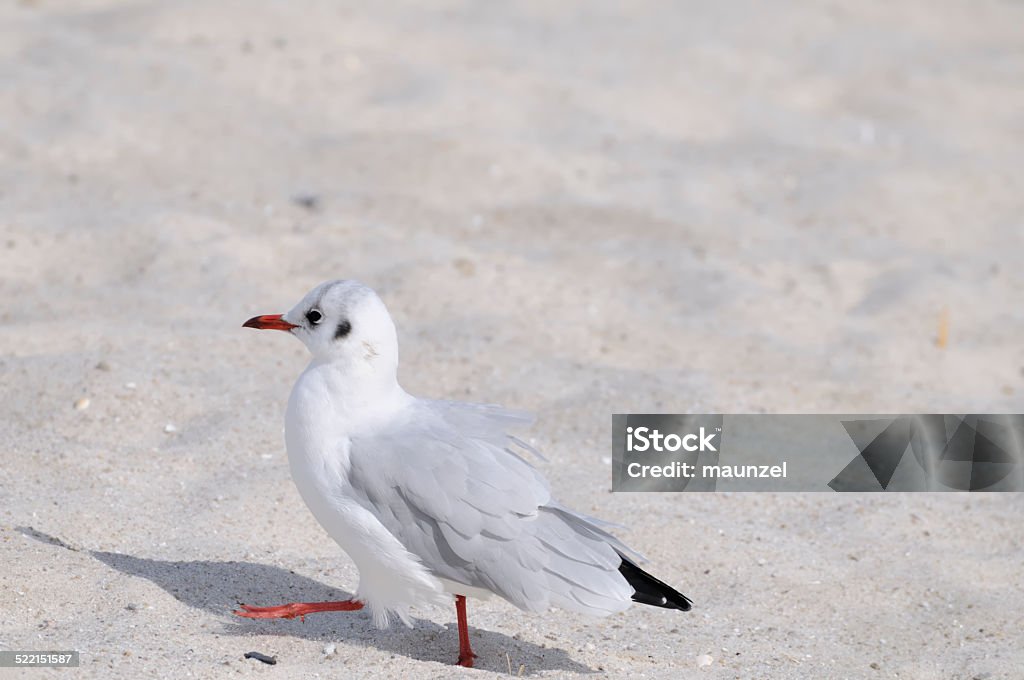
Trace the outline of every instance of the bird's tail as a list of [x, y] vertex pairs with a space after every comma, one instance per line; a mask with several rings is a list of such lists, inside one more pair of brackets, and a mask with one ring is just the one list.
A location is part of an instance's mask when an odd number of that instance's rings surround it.
[[692, 604], [689, 599], [668, 585], [646, 572], [629, 559], [620, 553], [622, 560], [618, 570], [626, 579], [635, 592], [632, 596], [633, 602], [654, 606], [685, 611], [690, 610]]

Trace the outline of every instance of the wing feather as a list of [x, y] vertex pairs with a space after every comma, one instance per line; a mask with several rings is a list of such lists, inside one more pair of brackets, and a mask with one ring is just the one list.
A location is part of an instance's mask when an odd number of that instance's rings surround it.
[[517, 447], [533, 450], [506, 432], [509, 427], [531, 422], [527, 415], [490, 406], [419, 400], [383, 432], [351, 441], [349, 480], [355, 500], [374, 514], [389, 531], [435, 575], [457, 583], [490, 590], [527, 611], [542, 611], [551, 605], [602, 616], [628, 607], [633, 590], [618, 570], [622, 558], [615, 550], [636, 554], [590, 520], [552, 501], [548, 484], [539, 471], [513, 450]]

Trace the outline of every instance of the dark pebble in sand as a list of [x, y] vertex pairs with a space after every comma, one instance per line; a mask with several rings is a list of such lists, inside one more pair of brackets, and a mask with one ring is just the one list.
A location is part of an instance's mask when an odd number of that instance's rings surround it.
[[244, 654], [244, 658], [249, 659], [255, 659], [269, 665], [275, 665], [277, 661], [276, 657], [268, 656], [261, 653], [253, 651]]

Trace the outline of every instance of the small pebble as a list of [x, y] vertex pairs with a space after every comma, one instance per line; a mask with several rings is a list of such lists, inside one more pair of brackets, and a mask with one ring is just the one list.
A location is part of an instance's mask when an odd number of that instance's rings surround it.
[[177, 431], [177, 427], [172, 423], [169, 423], [164, 426], [163, 432], [168, 433], [173, 433]]
[[275, 665], [277, 662], [276, 656], [268, 656], [259, 652], [254, 651], [243, 654], [245, 659], [255, 659], [269, 665]]
[[126, 389], [131, 390], [135, 390], [137, 386], [135, 382], [126, 382], [124, 386]]
[[697, 657], [697, 664], [699, 667], [703, 667], [712, 665], [713, 661], [713, 656], [704, 654]]
[[330, 643], [325, 645], [322, 651], [323, 655], [329, 657], [334, 655], [336, 651], [336, 646], [334, 643]]
[[89, 407], [91, 402], [89, 398], [84, 397], [77, 400], [74, 404], [74, 408], [77, 410], [85, 410]]
[[300, 194], [292, 197], [292, 203], [311, 212], [317, 211], [320, 206], [320, 198], [314, 194]]
[[95, 366], [95, 370], [106, 371], [110, 371], [111, 367], [109, 363], [105, 361], [101, 360]]
[[464, 276], [469, 277], [473, 276], [475, 274], [476, 270], [475, 264], [467, 258], [460, 258], [453, 260], [453, 265], [458, 272]]

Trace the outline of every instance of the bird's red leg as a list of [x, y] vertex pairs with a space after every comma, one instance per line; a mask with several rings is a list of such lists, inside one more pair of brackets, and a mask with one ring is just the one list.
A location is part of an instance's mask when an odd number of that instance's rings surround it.
[[471, 651], [466, 608], [466, 598], [460, 594], [455, 596], [459, 636], [460, 650], [459, 654], [458, 665], [469, 668], [473, 667], [473, 660], [476, 655]]
[[291, 619], [299, 616], [303, 621], [305, 615], [313, 613], [331, 611], [355, 611], [363, 608], [363, 603], [356, 600], [348, 600], [344, 601], [335, 601], [304, 603], [292, 603], [278, 606], [266, 607], [255, 607], [243, 604], [239, 605], [242, 609], [233, 611], [235, 615], [248, 618], [280, 618]]

